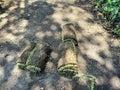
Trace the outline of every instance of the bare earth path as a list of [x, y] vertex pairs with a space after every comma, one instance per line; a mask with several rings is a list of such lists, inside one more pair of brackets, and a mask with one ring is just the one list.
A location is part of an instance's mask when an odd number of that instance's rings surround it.
[[27, 41], [39, 41], [41, 40], [46, 42], [57, 48], [61, 40], [61, 30], [62, 30], [61, 26], [68, 22], [73, 22], [78, 30], [79, 50], [79, 72], [91, 74], [96, 77], [96, 86], [95, 90], [120, 90], [120, 54], [119, 39], [114, 38], [103, 29], [101, 25], [97, 24], [95, 17], [92, 13], [92, 6], [87, 1], [82, 1], [76, 4], [72, 4], [74, 0], [70, 0], [69, 3], [56, 4], [51, 0], [46, 0], [47, 2], [42, 2], [45, 0], [17, 0], [19, 1], [14, 3], [5, 13], [0, 14], [0, 90], [81, 90], [82, 85], [79, 83], [80, 81], [79, 79], [73, 80], [75, 79], [69, 79], [59, 75], [56, 68], [57, 62], [57, 58], [60, 52], [53, 51], [51, 60], [47, 63], [45, 71], [36, 76], [36, 75], [30, 73], [17, 68], [16, 63], [17, 60], [26, 45]]

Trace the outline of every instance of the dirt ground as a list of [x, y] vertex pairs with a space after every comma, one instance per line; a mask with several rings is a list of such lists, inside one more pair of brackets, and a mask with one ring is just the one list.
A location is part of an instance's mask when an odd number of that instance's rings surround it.
[[[81, 89], [84, 85], [81, 84], [79, 78], [75, 78], [71, 79], [64, 77], [58, 74], [57, 69], [57, 64], [59, 53], [57, 49], [61, 41], [61, 33], [62, 27], [65, 23], [70, 22], [74, 23], [78, 31], [79, 50], [78, 61], [79, 69], [79, 73], [93, 74], [96, 78], [96, 85], [95, 90], [120, 90], [120, 46], [119, 39], [110, 34], [104, 29], [102, 27], [98, 22], [95, 15], [92, 5], [89, 0], [77, 0], [80, 2], [74, 3], [75, 0], [71, 0], [68, 2], [65, 0], [64, 3], [58, 3], [54, 0], [40, 0], [17, 0], [4, 12], [0, 14], [0, 90], [85, 90]], [[51, 53], [51, 60], [47, 64], [44, 72], [42, 72], [38, 75], [33, 74], [27, 71], [21, 70], [16, 66], [16, 62], [26, 46], [28, 41], [38, 41], [36, 42], [43, 41], [49, 43], [53, 46], [55, 50]]]

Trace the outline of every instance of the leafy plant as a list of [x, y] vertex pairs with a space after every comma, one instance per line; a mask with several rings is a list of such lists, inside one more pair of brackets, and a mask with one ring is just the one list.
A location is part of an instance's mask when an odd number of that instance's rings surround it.
[[97, 7], [98, 8], [99, 8], [110, 23], [113, 28], [114, 28], [115, 32], [115, 33], [120, 35], [120, 22], [119, 24], [120, 18], [120, 0], [94, 0], [94, 2]]

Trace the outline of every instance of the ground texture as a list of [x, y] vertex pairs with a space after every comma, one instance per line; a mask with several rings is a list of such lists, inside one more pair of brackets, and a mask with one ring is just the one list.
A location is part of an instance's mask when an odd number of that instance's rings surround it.
[[[60, 0], [61, 3], [58, 3], [54, 0], [46, 0], [44, 3], [44, 0], [17, 0], [3, 13], [0, 14], [0, 90], [82, 90], [83, 85], [81, 84], [79, 78], [75, 78], [71, 79], [60, 76], [57, 72], [57, 64], [59, 53], [57, 50], [59, 44], [61, 40], [61, 33], [62, 27], [65, 23], [70, 22], [74, 23], [78, 31], [78, 35], [77, 35], [79, 43], [79, 57], [78, 61], [79, 67], [79, 73], [83, 73], [95, 75], [96, 79], [96, 85], [95, 90], [120, 90], [120, 54], [119, 39], [114, 38], [114, 37], [106, 32], [98, 22], [95, 14], [95, 10], [93, 10], [92, 5], [88, 0], [80, 0], [76, 3], [73, 2], [76, 0], [71, 0], [67, 2], [69, 0]], [[43, 41], [51, 44], [55, 48], [51, 55], [52, 57], [50, 61], [49, 60], [47, 64], [44, 72], [42, 72], [38, 75], [32, 74], [26, 71], [18, 69], [16, 62], [26, 46], [28, 41], [37, 41], [35, 42]], [[64, 1], [64, 3], [61, 2]]]

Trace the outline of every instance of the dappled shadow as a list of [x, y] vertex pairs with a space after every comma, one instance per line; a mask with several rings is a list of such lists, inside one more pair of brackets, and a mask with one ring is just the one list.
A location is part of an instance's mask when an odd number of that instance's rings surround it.
[[[57, 50], [61, 40], [61, 35], [62, 25], [63, 25], [67, 22], [73, 22], [77, 30], [77, 34], [79, 45], [78, 66], [79, 64], [79, 73], [85, 73], [94, 75], [96, 78], [96, 85], [95, 90], [115, 90], [119, 89], [120, 81], [120, 72], [119, 74], [120, 68], [119, 53], [119, 49], [118, 44], [114, 43], [115, 42], [110, 40], [113, 39], [104, 30], [100, 25], [96, 23], [95, 18], [95, 17], [91, 12], [92, 7], [88, 5], [90, 5], [89, 1], [75, 4], [63, 4], [65, 3], [59, 4], [51, 4], [46, 2], [38, 1], [31, 2], [28, 0], [20, 0], [17, 3], [4, 12], [6, 13], [0, 14], [1, 23], [0, 24], [0, 80], [0, 84], [3, 90], [7, 88], [14, 90], [22, 90], [20, 89], [29, 90], [36, 90], [34, 89], [41, 90], [79, 90], [83, 87], [85, 86], [80, 84], [78, 78], [77, 80], [73, 80], [60, 76], [57, 72], [57, 63], [59, 55], [59, 53]], [[27, 71], [19, 70], [15, 64], [16, 61], [27, 45], [27, 41], [37, 41], [35, 42], [43, 41], [50, 44], [53, 48], [54, 50], [51, 55], [51, 59], [47, 62], [46, 66], [45, 71], [39, 74], [40, 75], [31, 74]]]
[[[15, 44], [11, 42], [7, 42], [7, 41], [3, 43], [0, 43], [0, 49], [2, 49], [4, 48], [8, 51], [20, 51], [19, 45], [18, 47], [16, 44]], [[3, 50], [0, 50], [1, 51]]]
[[[27, 44], [26, 40], [31, 41], [37, 41], [37, 42], [41, 41], [41, 40], [51, 44], [57, 44], [55, 43], [59, 41], [57, 39], [59, 32], [57, 35], [57, 28], [60, 28], [59, 24], [56, 23], [52, 20], [47, 20], [47, 16], [51, 15], [54, 11], [51, 5], [45, 2], [37, 2], [31, 3], [29, 4], [28, 0], [22, 0], [18, 2], [15, 3], [17, 4], [11, 7], [4, 13], [0, 15], [1, 20], [0, 33], [1, 31], [0, 38], [1, 42], [0, 43], [0, 49], [2, 58], [1, 57], [0, 68], [1, 69], [0, 78], [1, 90], [11, 89], [14, 90], [19, 90], [23, 89], [26, 90], [30, 90], [34, 84], [34, 83], [38, 82], [38, 78], [36, 82], [36, 78], [35, 81], [34, 78], [38, 77], [33, 75], [32, 77], [29, 72], [25, 71], [19, 70], [16, 65], [16, 60], [20, 59], [17, 56], [16, 58], [17, 54], [19, 56]], [[5, 60], [6, 57], [7, 56], [2, 54], [3, 53], [5, 54], [6, 51], [11, 57], [11, 53], [15, 52], [17, 52], [13, 54], [13, 58], [16, 57], [15, 59], [8, 62], [8, 60]], [[41, 74], [40, 74], [43, 78], [45, 76]], [[45, 37], [40, 37], [43, 36]], [[46, 22], [45, 20], [46, 18]], [[8, 58], [10, 58], [9, 56]], [[12, 80], [12, 84], [11, 82]]]
[[[35, 42], [43, 41], [52, 45], [55, 50], [58, 46], [60, 42], [60, 30], [61, 32], [60, 24], [54, 21], [55, 20], [51, 17], [49, 16], [52, 15], [54, 12], [54, 5], [46, 3], [47, 2], [36, 1], [32, 3], [28, 4], [29, 3], [28, 0], [22, 0], [18, 2], [17, 2], [16, 6], [11, 7], [4, 13], [0, 15], [2, 21], [0, 29], [1, 34], [0, 37], [1, 42], [0, 44], [1, 48], [1, 52], [5, 53], [5, 51], [9, 53], [11, 56], [11, 53], [15, 52], [13, 56], [13, 57], [18, 56], [13, 60], [10, 61], [12, 62], [7, 62], [6, 60], [2, 59], [0, 70], [4, 72], [1, 72], [0, 74], [2, 79], [0, 79], [1, 83], [1, 89], [3, 90], [7, 89], [18, 90], [24, 89], [25, 90], [32, 90], [33, 88], [44, 89], [48, 89], [55, 90], [58, 88], [62, 89], [64, 85], [62, 82], [64, 80], [66, 84], [66, 80], [62, 79], [61, 81], [61, 84], [59, 86], [60, 81], [60, 77], [57, 73], [56, 75], [57, 70], [56, 66], [57, 64], [57, 60], [56, 60], [58, 55], [57, 55], [56, 51], [52, 53], [52, 57], [50, 61], [49, 60], [46, 66], [46, 70], [38, 75], [32, 74], [26, 71], [20, 70], [17, 68], [16, 64], [16, 60], [18, 60], [20, 55], [23, 51], [24, 49], [27, 45], [27, 41], [37, 41]], [[9, 69], [5, 68], [8, 67]], [[5, 56], [2, 57], [5, 58]], [[6, 66], [3, 65], [6, 64]], [[62, 83], [62, 87], [61, 85]]]
[[[89, 36], [89, 38], [88, 40], [84, 38], [87, 38], [88, 36], [83, 36], [82, 34], [81, 38], [82, 37], [79, 43], [80, 50], [79, 53], [80, 57], [84, 60], [85, 60], [86, 64], [86, 73], [94, 75], [96, 78], [96, 85], [95, 90], [117, 90], [119, 89], [119, 85], [115, 84], [115, 83], [113, 84], [111, 80], [111, 79], [115, 77], [116, 79], [117, 80], [113, 82], [119, 82], [119, 70], [120, 66], [117, 64], [115, 63], [119, 63], [119, 56], [115, 56], [119, 54], [119, 50], [120, 50], [118, 46], [117, 45], [119, 45], [120, 44], [116, 44], [116, 46], [115, 46], [111, 47], [112, 44], [113, 46], [113, 42], [111, 42], [111, 37], [110, 39], [108, 35], [108, 37], [104, 37], [105, 34], [103, 32], [103, 35], [97, 34], [99, 35], [95, 36], [95, 33], [98, 33], [96, 32], [95, 31], [94, 35]], [[79, 60], [79, 64], [81, 61], [83, 60]], [[101, 37], [102, 35], [103, 37]], [[116, 42], [118, 42], [117, 40]], [[116, 47], [116, 51], [115, 49]], [[97, 43], [99, 44], [96, 44]]]

